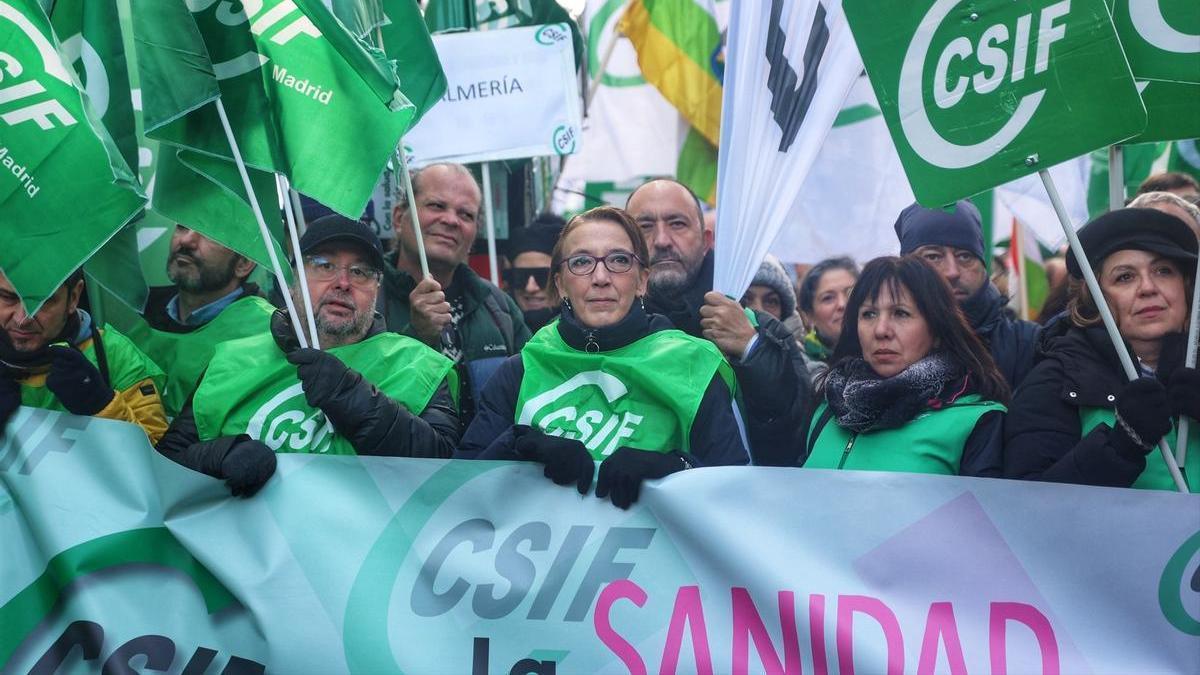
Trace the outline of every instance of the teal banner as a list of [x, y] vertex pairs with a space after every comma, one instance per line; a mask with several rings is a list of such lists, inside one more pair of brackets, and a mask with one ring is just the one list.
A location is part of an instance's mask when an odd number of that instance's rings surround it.
[[514, 673], [1069, 673], [1200, 672], [1199, 496], [1157, 492], [916, 475], [744, 467], [688, 470], [643, 487], [640, 503], [628, 511], [546, 481], [538, 466], [511, 463], [281, 455], [277, 474], [254, 499], [231, 499], [222, 483], [177, 466], [153, 452], [140, 429], [121, 423], [23, 408], [9, 425], [0, 450], [0, 671], [7, 673]]

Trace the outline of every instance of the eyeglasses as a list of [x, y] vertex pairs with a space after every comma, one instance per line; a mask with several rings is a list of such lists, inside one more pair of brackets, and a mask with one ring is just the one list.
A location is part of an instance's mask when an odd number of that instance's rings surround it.
[[531, 278], [539, 288], [545, 289], [547, 286], [550, 271], [550, 267], [515, 267], [504, 270], [504, 276], [506, 281], [510, 288], [517, 289], [521, 289], [525, 288]]
[[368, 265], [359, 263], [347, 265], [338, 265], [322, 256], [305, 256], [304, 261], [309, 273], [309, 277], [317, 281], [324, 282], [332, 281], [337, 278], [342, 270], [346, 270], [351, 284], [358, 287], [368, 287], [379, 282], [382, 275], [380, 271]]
[[586, 276], [592, 274], [598, 263], [602, 260], [605, 268], [611, 273], [618, 274], [630, 271], [635, 263], [643, 263], [640, 259], [632, 253], [621, 251], [615, 251], [601, 258], [586, 254], [579, 254], [567, 258], [564, 263], [568, 271], [577, 276]]

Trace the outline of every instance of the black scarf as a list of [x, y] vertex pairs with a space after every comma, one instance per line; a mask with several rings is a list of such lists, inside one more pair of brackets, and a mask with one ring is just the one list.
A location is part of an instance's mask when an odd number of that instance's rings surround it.
[[831, 411], [840, 426], [852, 432], [858, 433], [897, 428], [904, 425], [926, 407], [938, 408], [952, 401], [965, 392], [967, 383], [964, 369], [943, 352], [935, 352], [914, 363], [897, 375], [882, 379], [863, 358], [856, 357], [844, 359], [832, 367], [825, 382], [825, 396]]
[[62, 330], [58, 335], [47, 341], [44, 346], [34, 351], [24, 352], [16, 350], [9, 337], [7, 331], [0, 329], [0, 369], [14, 377], [22, 378], [33, 373], [47, 372], [50, 364], [49, 345], [65, 341], [74, 344], [83, 323], [78, 310], [69, 315]]

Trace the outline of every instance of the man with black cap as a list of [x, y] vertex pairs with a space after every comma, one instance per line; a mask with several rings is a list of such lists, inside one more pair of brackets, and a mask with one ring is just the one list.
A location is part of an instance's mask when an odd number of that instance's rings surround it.
[[547, 291], [551, 270], [550, 266], [553, 249], [566, 222], [551, 214], [543, 214], [529, 226], [516, 231], [508, 243], [507, 251], [511, 266], [503, 272], [508, 291], [522, 311], [526, 325], [534, 332], [548, 323], [558, 314], [558, 308], [550, 306]]
[[196, 385], [216, 346], [230, 340], [246, 337], [266, 329], [266, 319], [275, 309], [263, 296], [257, 284], [246, 281], [256, 266], [254, 262], [198, 232], [177, 223], [171, 239], [166, 271], [172, 285], [151, 288], [143, 316], [145, 320], [129, 328], [128, 336], [167, 373], [167, 383], [162, 397], [167, 414], [172, 417], [178, 414]]
[[79, 305], [85, 293], [83, 271], [77, 270], [31, 315], [5, 274], [0, 270], [0, 435], [12, 415], [20, 405], [129, 422], [141, 427], [152, 442], [156, 442], [168, 427], [160, 396], [164, 380], [162, 371], [126, 337], [107, 325], [100, 327]]
[[[280, 309], [271, 317], [269, 331], [219, 346], [190, 400], [157, 447], [163, 454], [188, 467], [225, 479], [235, 495], [252, 495], [275, 471], [274, 452], [295, 452], [426, 457], [450, 457], [460, 436], [456, 402], [457, 384], [451, 361], [414, 339], [385, 331], [382, 319], [374, 310], [384, 263], [380, 240], [366, 224], [333, 214], [312, 222], [299, 243], [320, 347], [300, 348], [288, 313]], [[296, 307], [303, 307], [299, 286], [290, 289]], [[307, 319], [301, 316], [302, 332], [307, 335]]]
[[978, 209], [968, 201], [957, 201], [952, 210], [930, 209], [915, 203], [902, 210], [894, 226], [901, 245], [900, 255], [915, 255], [928, 261], [948, 283], [967, 320], [988, 347], [1000, 371], [1014, 390], [1032, 366], [1040, 327], [1036, 324], [1011, 318], [1004, 311], [1008, 301], [990, 281], [987, 274], [981, 219]]

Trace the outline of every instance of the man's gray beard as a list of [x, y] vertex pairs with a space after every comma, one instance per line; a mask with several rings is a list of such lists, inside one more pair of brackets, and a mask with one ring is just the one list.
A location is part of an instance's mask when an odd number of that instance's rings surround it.
[[670, 298], [679, 295], [689, 287], [696, 275], [685, 270], [681, 271], [662, 269], [656, 271], [651, 267], [648, 285], [649, 293], [657, 296]]
[[[323, 348], [356, 343], [365, 336], [374, 318], [374, 309], [363, 312], [356, 311], [352, 320], [344, 323], [333, 325], [326, 321], [320, 314], [319, 304], [313, 307], [315, 317], [317, 334]], [[299, 292], [293, 289], [292, 293], [293, 303], [300, 316], [299, 318], [303, 333], [308, 337], [308, 318], [304, 308], [303, 300]]]
[[224, 270], [214, 269], [210, 264], [189, 256], [196, 263], [191, 270], [179, 270], [168, 264], [168, 278], [182, 291], [195, 294], [206, 293], [224, 288], [235, 278], [235, 269], [238, 261], [236, 257], [232, 257]]

